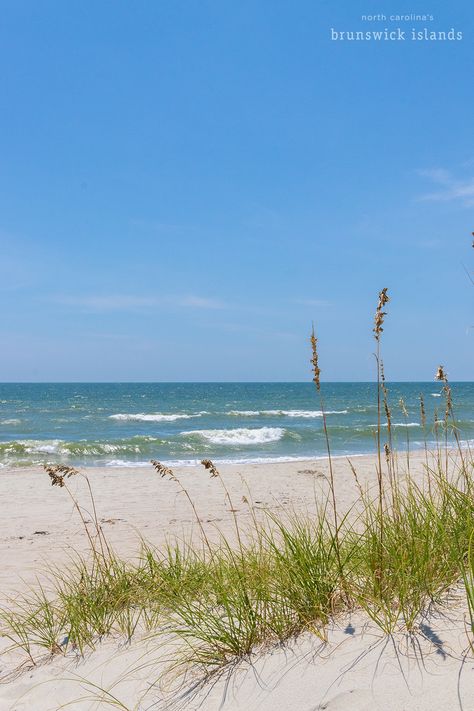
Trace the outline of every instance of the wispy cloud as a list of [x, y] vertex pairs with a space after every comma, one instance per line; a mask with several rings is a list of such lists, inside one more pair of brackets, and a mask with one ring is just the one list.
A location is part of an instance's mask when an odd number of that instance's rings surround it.
[[104, 295], [58, 295], [52, 298], [54, 302], [63, 306], [68, 306], [91, 312], [132, 311], [148, 310], [158, 308], [211, 309], [222, 309], [226, 307], [225, 303], [216, 299], [195, 295], [144, 296], [129, 294], [108, 294]]
[[439, 168], [434, 169], [417, 171], [420, 175], [428, 179], [438, 187], [438, 189], [420, 196], [418, 200], [425, 201], [440, 202], [457, 201], [461, 202], [464, 206], [469, 207], [474, 206], [474, 177], [470, 177], [462, 179], [455, 178], [449, 171]]

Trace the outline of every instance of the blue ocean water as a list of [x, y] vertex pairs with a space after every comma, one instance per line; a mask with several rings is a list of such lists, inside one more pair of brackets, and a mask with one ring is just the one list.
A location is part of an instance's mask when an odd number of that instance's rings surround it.
[[[0, 384], [0, 466], [18, 466], [51, 462], [61, 462], [76, 465], [96, 465], [119, 466], [147, 464], [152, 457], [166, 462], [194, 463], [205, 457], [231, 462], [280, 460], [324, 456], [326, 452], [319, 398], [312, 383], [214, 383]], [[322, 387], [332, 452], [336, 455], [374, 452], [377, 415], [376, 383], [324, 383]], [[400, 449], [406, 448], [408, 436], [411, 449], [423, 446], [424, 435], [420, 420], [419, 395], [423, 394], [427, 415], [426, 439], [435, 442], [434, 419], [443, 420], [445, 405], [441, 385], [437, 383], [390, 383], [388, 387], [392, 411], [393, 433]], [[474, 383], [452, 383], [457, 425], [462, 440], [472, 440], [474, 436]], [[403, 398], [408, 414], [406, 418], [398, 402]]]

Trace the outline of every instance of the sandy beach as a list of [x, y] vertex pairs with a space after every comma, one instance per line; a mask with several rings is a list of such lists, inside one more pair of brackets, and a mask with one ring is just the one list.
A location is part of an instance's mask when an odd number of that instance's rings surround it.
[[[199, 688], [200, 671], [191, 669], [185, 679], [175, 680], [166, 672], [174, 655], [174, 641], [139, 636], [126, 645], [123, 639], [106, 639], [82, 659], [72, 652], [33, 668], [27, 666], [16, 672], [20, 653], [6, 654], [1, 666], [0, 709], [52, 711], [69, 702], [74, 709], [109, 708], [107, 702], [89, 698], [92, 689], [84, 679], [110, 689], [126, 708], [135, 709], [246, 709], [297, 709], [301, 711], [363, 709], [438, 711], [450, 708], [474, 709], [474, 659], [467, 654], [466, 613], [462, 595], [455, 589], [446, 607], [426, 618], [423, 635], [416, 641], [403, 634], [390, 639], [359, 613], [333, 621], [325, 641], [307, 632], [286, 646], [256, 651], [254, 657]], [[47, 569], [64, 569], [75, 552], [87, 552], [87, 541], [79, 517], [65, 489], [53, 488], [45, 472], [40, 467], [0, 471], [0, 496], [3, 514], [0, 524], [2, 606], [12, 606], [16, 594], [41, 579], [47, 585]], [[244, 531], [254, 511], [258, 517], [266, 510], [282, 513], [313, 512], [327, 493], [328, 462], [320, 460], [222, 466], [221, 472], [236, 511], [231, 511], [220, 483], [200, 467], [183, 467], [175, 470], [196, 505], [199, 518], [211, 540], [220, 530], [232, 538], [235, 512]], [[133, 560], [139, 550], [141, 536], [157, 547], [172, 537], [187, 539], [197, 533], [198, 525], [187, 500], [172, 480], [160, 479], [151, 468], [92, 468], [87, 470], [100, 523], [111, 545], [120, 556]], [[334, 460], [337, 491], [341, 510], [348, 510], [357, 497], [357, 489], [346, 458]], [[369, 488], [375, 485], [374, 457], [353, 458], [361, 486]], [[71, 490], [84, 508], [87, 522], [93, 519], [86, 481], [78, 477], [69, 480]], [[413, 476], [422, 477], [424, 456], [416, 454], [410, 458]]]
[[[22, 586], [21, 580], [30, 584], [45, 568], [65, 565], [72, 551], [86, 552], [88, 544], [81, 521], [65, 489], [53, 488], [47, 475], [41, 467], [0, 470], [0, 497], [4, 514], [0, 522], [0, 539], [2, 566], [0, 573], [0, 585], [4, 597]], [[174, 482], [159, 477], [150, 467], [90, 467], [79, 470], [87, 473], [93, 492], [98, 517], [107, 538], [116, 552], [127, 558], [133, 558], [139, 550], [141, 539], [158, 546], [173, 537], [185, 539], [200, 532], [195, 515], [187, 500]], [[252, 511], [311, 512], [327, 497], [329, 470], [327, 459], [320, 458], [304, 461], [220, 465], [219, 470], [231, 497], [240, 523], [251, 522]], [[184, 466], [173, 468], [194, 502], [200, 519], [209, 537], [217, 539], [219, 530], [231, 538], [234, 532], [234, 519], [221, 484], [200, 466]], [[341, 512], [349, 509], [358, 498], [358, 492], [347, 457], [333, 459], [339, 508]], [[369, 455], [349, 457], [356, 467], [360, 484], [369, 491], [376, 488], [375, 457]], [[93, 513], [88, 489], [84, 479], [77, 477], [68, 480], [68, 486], [85, 511], [86, 520], [92, 525]], [[412, 475], [421, 478], [425, 459], [424, 453], [416, 452], [410, 455]], [[401, 472], [403, 468], [403, 454], [399, 458]]]

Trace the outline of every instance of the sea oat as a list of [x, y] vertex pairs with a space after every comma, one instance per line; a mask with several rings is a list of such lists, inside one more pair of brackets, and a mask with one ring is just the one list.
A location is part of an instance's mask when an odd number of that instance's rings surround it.
[[76, 469], [66, 465], [59, 464], [57, 465], [44, 465], [44, 469], [50, 477], [52, 486], [56, 486], [63, 487], [65, 484], [64, 479], [75, 475], [81, 473]]
[[399, 400], [399, 404], [403, 414], [407, 419], [408, 417], [408, 412], [404, 401], [403, 398], [400, 398]]
[[201, 461], [201, 464], [210, 472], [211, 478], [219, 476], [219, 472], [213, 462], [209, 459], [205, 459]]
[[435, 376], [435, 380], [440, 381], [444, 383], [443, 390], [446, 399], [446, 403], [445, 420], [447, 421], [449, 415], [452, 409], [452, 404], [451, 389], [448, 383], [447, 373], [446, 373], [443, 365], [439, 365]]
[[423, 427], [424, 428], [425, 428], [426, 422], [426, 414], [424, 400], [423, 395], [420, 395], [420, 405], [421, 423]]
[[383, 394], [383, 402], [387, 423], [388, 430], [389, 436], [391, 433], [391, 411], [388, 402], [388, 391], [386, 387], [383, 361], [380, 359], [380, 375], [381, 387]]
[[387, 293], [387, 288], [383, 288], [379, 293], [379, 299], [374, 319], [375, 325], [373, 330], [376, 340], [379, 341], [381, 334], [383, 330], [384, 317], [386, 316], [386, 312], [382, 310], [385, 305], [389, 300]]
[[316, 385], [318, 391], [320, 391], [320, 375], [321, 371], [318, 364], [317, 339], [314, 330], [314, 326], [313, 326], [311, 335], [310, 339], [311, 343], [312, 355], [311, 364], [312, 362], [314, 376], [313, 381]]
[[151, 460], [151, 464], [152, 464], [156, 472], [163, 478], [168, 477], [173, 480], [177, 479], [176, 478], [172, 470], [168, 467], [156, 460]]

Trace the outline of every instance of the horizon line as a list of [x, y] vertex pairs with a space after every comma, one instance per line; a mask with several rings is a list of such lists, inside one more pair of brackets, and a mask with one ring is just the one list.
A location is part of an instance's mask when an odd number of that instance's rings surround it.
[[[179, 385], [188, 384], [219, 385], [230, 384], [234, 385], [257, 384], [261, 385], [270, 384], [313, 384], [311, 380], [211, 380], [165, 380], [161, 381], [157, 380], [66, 380], [50, 381], [46, 380], [42, 381], [27, 380], [23, 381], [11, 380], [13, 381], [0, 381], [0, 386], [5, 385], [25, 385], [29, 384], [36, 385], [101, 385], [114, 384], [125, 385], [129, 384], [146, 385], [150, 384], [157, 385]], [[328, 384], [346, 384], [350, 383], [367, 384], [377, 384], [377, 379], [370, 380], [329, 380], [321, 381], [321, 385]], [[416, 383], [435, 384], [441, 381], [431, 380], [386, 380], [387, 383]], [[474, 383], [474, 380], [449, 380], [449, 384], [458, 383]]]

